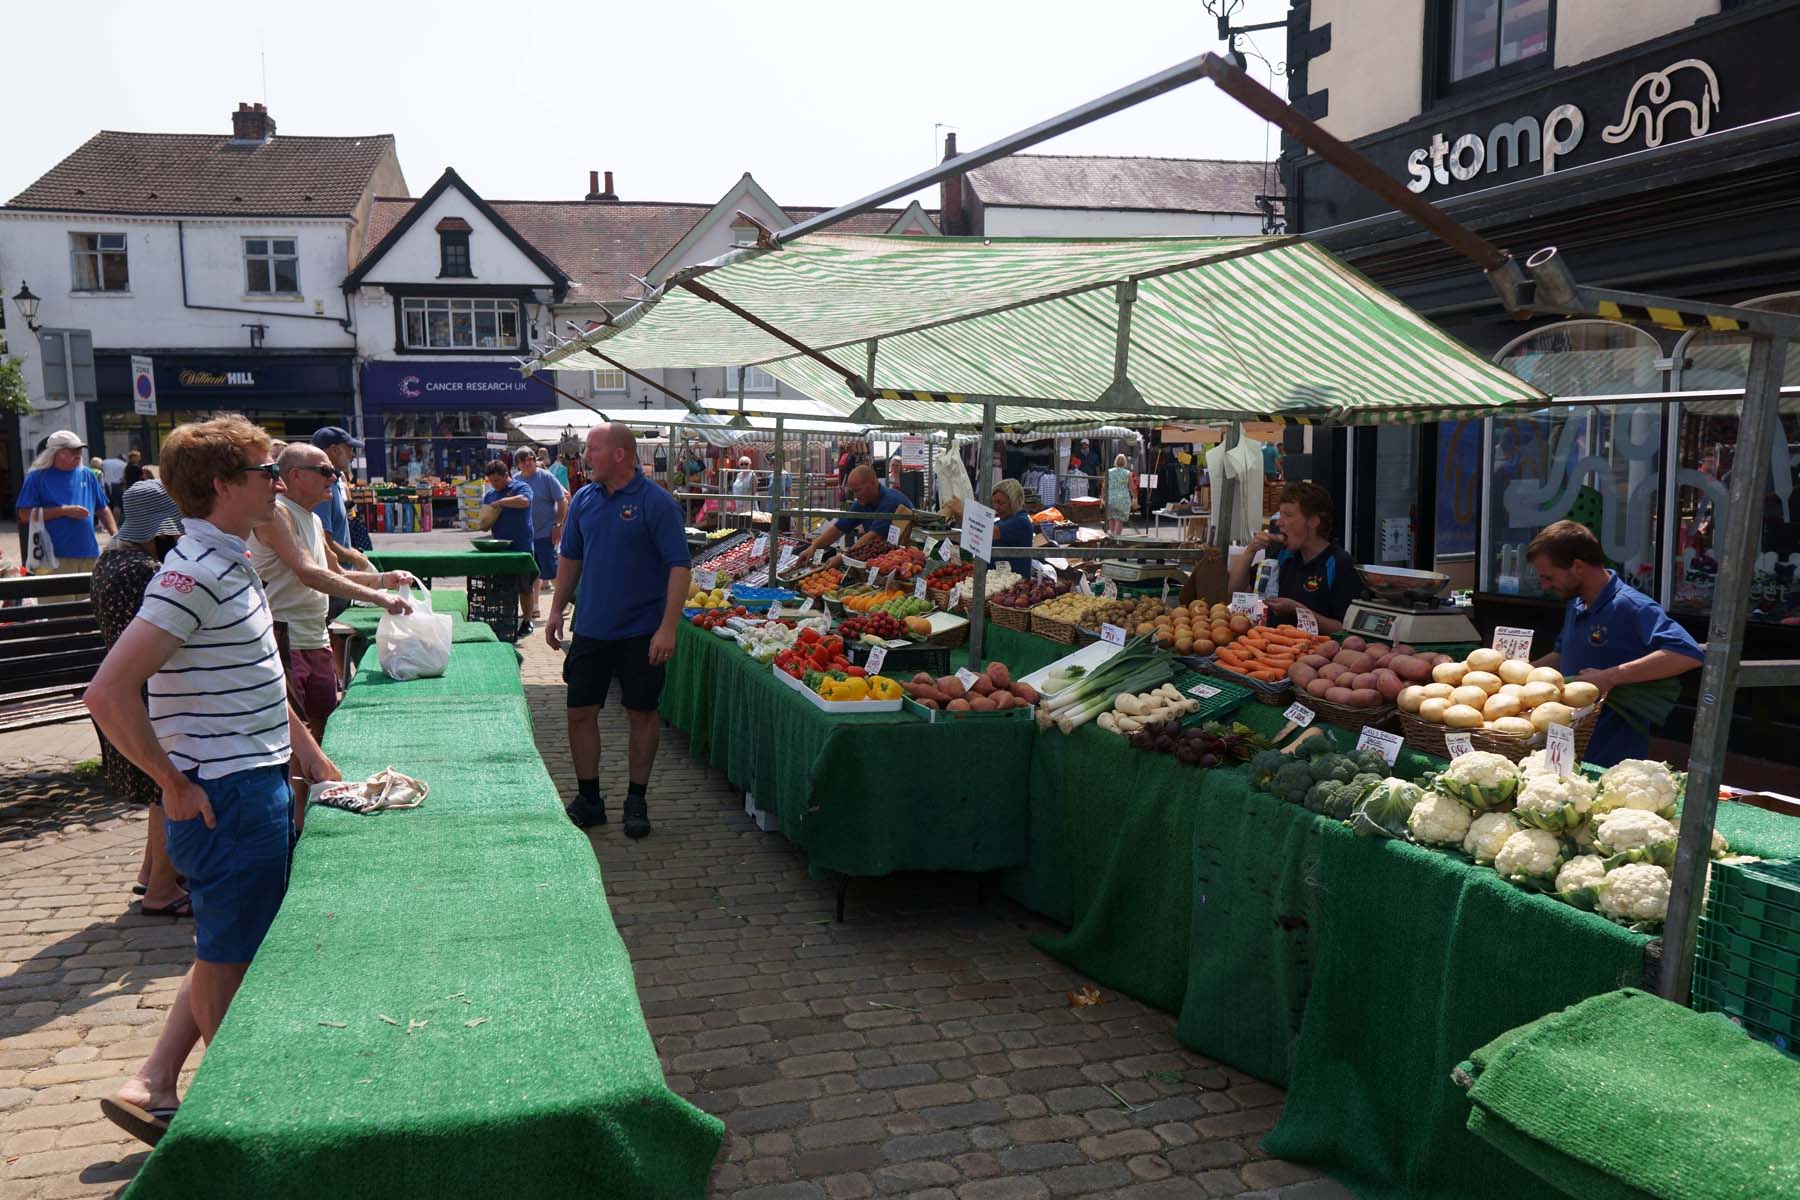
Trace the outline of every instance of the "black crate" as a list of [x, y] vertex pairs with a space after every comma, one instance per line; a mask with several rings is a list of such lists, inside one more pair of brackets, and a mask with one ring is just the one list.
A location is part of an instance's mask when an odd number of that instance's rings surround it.
[[[909, 646], [889, 649], [881, 673], [887, 676], [908, 679], [914, 674], [921, 671], [940, 677], [951, 673], [951, 648], [942, 645], [916, 644]], [[865, 665], [872, 647], [856, 642], [846, 644], [847, 656], [852, 663], [859, 666]]]
[[499, 640], [509, 643], [517, 641], [519, 630], [518, 600], [521, 580], [525, 577], [516, 575], [490, 576], [468, 576], [467, 581], [467, 620], [485, 622]]

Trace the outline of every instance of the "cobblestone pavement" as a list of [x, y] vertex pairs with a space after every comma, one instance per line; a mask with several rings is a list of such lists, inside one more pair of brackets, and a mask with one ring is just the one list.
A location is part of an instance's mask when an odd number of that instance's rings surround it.
[[[728, 1134], [713, 1175], [712, 1195], [740, 1200], [834, 1200], [879, 1196], [969, 1200], [1078, 1195], [1334, 1200], [1349, 1193], [1307, 1168], [1264, 1157], [1258, 1143], [1278, 1117], [1283, 1093], [1179, 1047], [1171, 1018], [1103, 988], [1104, 1004], [1071, 1009], [1066, 993], [1090, 982], [1029, 945], [1029, 935], [1050, 925], [959, 875], [912, 875], [854, 885], [843, 924], [833, 921], [834, 885], [808, 878], [802, 857], [777, 834], [758, 832], [720, 772], [689, 760], [685, 736], [666, 731], [651, 794], [652, 837], [629, 844], [614, 821], [593, 836], [612, 908], [637, 970], [640, 996], [672, 1087], [726, 1122]], [[0, 1196], [25, 1198], [112, 1195], [143, 1161], [142, 1148], [100, 1118], [97, 1104], [146, 1054], [191, 953], [191, 925], [135, 915], [129, 892], [142, 847], [142, 815], [107, 802], [95, 779], [69, 770], [92, 753], [90, 732], [73, 725], [0, 738]], [[569, 791], [559, 659], [537, 641], [525, 648], [524, 674], [540, 751], [562, 790]], [[623, 730], [616, 706], [606, 711], [603, 775], [622, 775]]]

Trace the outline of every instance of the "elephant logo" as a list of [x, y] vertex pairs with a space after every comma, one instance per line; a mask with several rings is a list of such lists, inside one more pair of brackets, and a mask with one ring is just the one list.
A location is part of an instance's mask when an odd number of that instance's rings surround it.
[[[1639, 123], [1643, 124], [1646, 148], [1659, 147], [1665, 139], [1665, 124], [1673, 113], [1686, 112], [1690, 127], [1690, 136], [1699, 137], [1709, 132], [1712, 116], [1721, 108], [1719, 83], [1712, 68], [1702, 60], [1690, 58], [1677, 61], [1662, 70], [1643, 75], [1631, 87], [1619, 122], [1602, 130], [1602, 139], [1609, 144], [1623, 144], [1635, 136]], [[1677, 73], [1690, 69], [1698, 75], [1700, 86], [1696, 99], [1670, 100], [1675, 91]]]

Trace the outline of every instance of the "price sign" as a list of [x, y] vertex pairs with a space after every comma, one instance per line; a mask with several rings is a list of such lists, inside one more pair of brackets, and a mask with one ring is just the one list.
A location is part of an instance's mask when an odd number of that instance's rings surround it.
[[939, 552], [940, 543], [935, 539], [928, 537], [924, 539], [924, 548], [927, 558], [938, 556]]
[[770, 573], [770, 569], [766, 566], [746, 576], [745, 583], [749, 586], [758, 587], [767, 585]]
[[878, 646], [871, 649], [867, 658], [865, 666], [866, 672], [871, 675], [878, 674], [884, 665], [888, 650], [884, 647]]
[[886, 537], [889, 544], [897, 546], [901, 544], [901, 526], [896, 522], [889, 522], [887, 530]]
[[1160, 475], [1153, 474], [1144, 477], [1144, 486], [1151, 490], [1160, 490]]
[[1261, 600], [1255, 592], [1233, 592], [1229, 607], [1230, 611], [1243, 613], [1247, 615], [1255, 615], [1261, 607]]
[[823, 548], [818, 548], [813, 551], [811, 560], [814, 565], [820, 564], [824, 558], [827, 551]]
[[1444, 739], [1448, 756], [1453, 759], [1473, 752], [1473, 748], [1471, 735], [1465, 732], [1445, 732]]
[[1492, 643], [1492, 648], [1502, 653], [1506, 658], [1530, 661], [1534, 633], [1531, 629], [1501, 626], [1496, 628]]
[[1167, 604], [1171, 582], [1166, 576], [1162, 582], [1161, 593], [1161, 602], [1166, 605]]
[[876, 582], [879, 573], [879, 569], [872, 565], [868, 568], [867, 582], [872, 585]]
[[769, 539], [767, 534], [759, 534], [755, 539], [753, 545], [753, 557], [760, 557], [767, 553]]
[[1296, 622], [1298, 627], [1306, 633], [1317, 635], [1319, 630], [1315, 613], [1303, 606], [1299, 606], [1296, 611]]
[[913, 594], [915, 598], [922, 599], [926, 598], [928, 588], [927, 585], [927, 576], [920, 575], [915, 578], [913, 590]]
[[1190, 695], [1202, 700], [1210, 699], [1220, 694], [1221, 689], [1208, 683], [1200, 682], [1190, 686], [1187, 690]]
[[1546, 755], [1549, 763], [1559, 776], [1567, 777], [1573, 772], [1576, 761], [1574, 730], [1570, 725], [1550, 724], [1546, 730]]
[[783, 615], [781, 603], [777, 602], [772, 602], [768, 610], [767, 617], [771, 622], [779, 620]]
[[1057, 582], [1057, 573], [1054, 567], [1046, 560], [1033, 560], [1033, 570], [1052, 583]]
[[1086, 573], [1082, 573], [1077, 582], [1076, 589], [1079, 594], [1093, 596], [1093, 589], [1091, 579]]
[[1304, 728], [1312, 723], [1316, 715], [1313, 710], [1300, 703], [1296, 702], [1288, 707], [1285, 711], [1284, 716], [1299, 727]]
[[1366, 726], [1362, 730], [1356, 746], [1357, 750], [1373, 750], [1381, 754], [1390, 767], [1395, 763], [1405, 740], [1400, 735]]
[[965, 503], [962, 527], [962, 546], [978, 559], [992, 563], [992, 540], [995, 517], [994, 509], [971, 500]]
[[1102, 598], [1109, 600], [1117, 600], [1119, 595], [1116, 583], [1113, 579], [1107, 578], [1103, 581], [1102, 588]]
[[1110, 644], [1121, 647], [1125, 645], [1127, 640], [1127, 635], [1124, 628], [1115, 624], [1103, 623], [1100, 631], [1102, 640]]
[[971, 688], [978, 677], [976, 673], [966, 668], [959, 668], [956, 673], [956, 677], [965, 689]]
[[717, 571], [708, 569], [696, 569], [693, 573], [693, 579], [698, 588], [708, 591], [713, 590], [717, 585]]
[[815, 605], [815, 599], [809, 596], [802, 602], [798, 611], [802, 613], [810, 613], [814, 611]]
[[783, 546], [779, 553], [779, 570], [785, 570], [797, 560], [797, 554], [791, 546]]

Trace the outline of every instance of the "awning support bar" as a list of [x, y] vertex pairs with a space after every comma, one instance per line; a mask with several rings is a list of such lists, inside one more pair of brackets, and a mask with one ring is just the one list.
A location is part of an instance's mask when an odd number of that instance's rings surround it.
[[1114, 378], [1095, 403], [1125, 410], [1143, 411], [1147, 407], [1142, 394], [1131, 381], [1128, 374], [1132, 309], [1138, 298], [1138, 284], [1134, 281], [1127, 281], [1116, 286], [1118, 311], [1116, 329]]
[[736, 316], [826, 367], [843, 378], [853, 394], [865, 399], [871, 396], [870, 390], [859, 375], [843, 367], [823, 354], [731, 301], [696, 280], [689, 279], [679, 285], [704, 300], [722, 307]]

